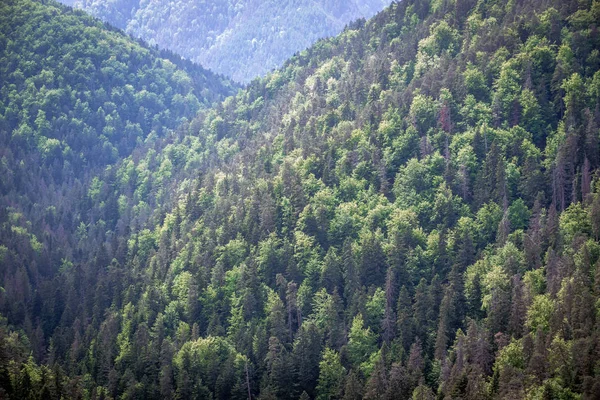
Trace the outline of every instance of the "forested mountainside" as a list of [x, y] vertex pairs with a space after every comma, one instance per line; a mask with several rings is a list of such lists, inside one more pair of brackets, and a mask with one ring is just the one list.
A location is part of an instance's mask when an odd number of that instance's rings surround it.
[[[87, 223], [89, 207], [82, 196], [90, 190], [102, 190], [93, 178], [108, 171], [124, 157], [165, 137], [167, 131], [194, 117], [199, 110], [223, 99], [238, 89], [225, 79], [169, 53], [152, 50], [79, 11], [74, 11], [54, 2], [43, 3], [26, 0], [10, 1], [0, 3], [0, 256], [3, 260], [2, 283], [5, 299], [12, 307], [19, 303], [21, 283], [35, 285], [45, 278], [52, 278], [61, 266], [61, 259], [71, 260], [76, 249], [75, 233], [81, 223]], [[10, 312], [22, 321], [27, 311], [18, 306]], [[117, 212], [117, 203], [109, 203], [110, 212]]]
[[213, 0], [198, 1], [194, 0], [164, 0], [152, 1], [130, 0], [61, 0], [65, 3], [81, 8], [135, 36], [162, 47], [176, 52], [208, 68], [231, 77], [236, 81], [246, 83], [258, 76], [262, 76], [280, 65], [295, 53], [308, 47], [319, 39], [340, 33], [348, 23], [360, 18], [369, 18], [390, 4], [392, 0], [298, 0], [292, 1], [270, 0], [237, 0], [233, 1]]
[[[600, 111], [600, 1], [405, 0], [290, 59], [283, 67], [177, 129], [172, 134], [123, 158], [95, 179], [80, 200], [85, 210], [77, 227], [46, 222], [48, 232], [59, 231], [70, 241], [47, 241], [27, 235], [27, 223], [9, 209], [2, 214], [0, 380], [4, 398], [24, 398], [377, 399], [596, 399], [600, 393], [600, 150], [598, 146]], [[60, 268], [53, 276], [36, 274], [31, 265], [60, 253]]]

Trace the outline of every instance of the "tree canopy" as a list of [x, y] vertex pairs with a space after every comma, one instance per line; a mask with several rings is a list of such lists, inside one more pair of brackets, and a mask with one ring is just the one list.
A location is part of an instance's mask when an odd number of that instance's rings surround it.
[[[600, 70], [599, 1], [402, 0], [366, 22], [351, 25], [337, 37], [321, 41], [287, 61], [283, 67], [192, 117], [158, 106], [149, 130], [135, 119], [146, 140], [125, 152], [110, 140], [126, 131], [127, 123], [116, 124], [119, 107], [101, 103], [102, 112], [79, 113], [76, 99], [54, 111], [57, 86], [35, 84], [52, 74], [66, 86], [69, 81], [53, 68], [33, 74], [38, 65], [23, 58], [20, 78], [35, 76], [18, 95], [37, 105], [13, 108], [14, 101], [1, 100], [3, 134], [0, 225], [0, 388], [8, 398], [126, 398], [455, 399], [588, 399], [600, 392], [598, 360], [600, 276]], [[64, 122], [86, 124], [97, 131], [88, 139], [115, 146], [114, 159], [101, 159], [99, 153], [72, 153], [90, 160], [79, 165], [80, 183], [54, 174], [75, 162], [64, 158], [64, 143], [75, 149], [57, 121], [64, 112]], [[163, 92], [153, 85], [168, 63], [156, 58], [157, 72], [146, 79], [137, 67], [121, 78], [148, 104], [193, 79], [186, 66], [173, 68]], [[97, 22], [55, 5], [13, 0], [8, 6]], [[53, 53], [33, 45], [31, 53], [52, 61]], [[17, 85], [4, 76], [3, 96]], [[13, 31], [3, 30], [0, 42], [8, 45]], [[144, 47], [118, 35], [126, 46]], [[73, 131], [72, 139], [84, 137], [83, 129]], [[30, 159], [13, 157], [14, 152], [35, 156]], [[133, 85], [143, 78], [147, 88]]]

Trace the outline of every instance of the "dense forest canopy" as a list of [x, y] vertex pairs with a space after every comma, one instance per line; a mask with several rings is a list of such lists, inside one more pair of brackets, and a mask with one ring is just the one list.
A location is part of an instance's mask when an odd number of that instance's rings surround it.
[[123, 30], [150, 43], [172, 50], [208, 68], [231, 77], [236, 81], [246, 83], [258, 76], [262, 76], [280, 65], [295, 53], [311, 45], [319, 39], [340, 33], [347, 24], [359, 18], [369, 18], [390, 4], [392, 0], [298, 0], [292, 1], [270, 0], [237, 0], [233, 1], [215, 0], [162, 0], [152, 1], [130, 0], [60, 0], [67, 4], [81, 8]]
[[[0, 214], [2, 237], [0, 256], [9, 267], [1, 272], [8, 273], [21, 264], [27, 268], [28, 279], [36, 283], [40, 276], [51, 277], [60, 269], [62, 259], [68, 260], [75, 249], [72, 233], [89, 221], [89, 208], [82, 195], [105, 190], [93, 178], [119, 164], [124, 157], [165, 138], [167, 132], [195, 116], [198, 111], [234, 93], [237, 87], [226, 80], [171, 53], [153, 50], [92, 18], [53, 2], [48, 4], [19, 0], [0, 3], [0, 153]], [[18, 284], [3, 284], [7, 298], [15, 305], [20, 301], [13, 296]], [[6, 249], [21, 253], [22, 260], [15, 263]], [[117, 201], [109, 203], [107, 213], [117, 213]]]
[[[284, 66], [191, 119], [176, 117], [170, 126], [130, 151], [113, 153], [116, 157], [89, 170], [81, 164], [86, 184], [45, 182], [61, 152], [46, 154], [48, 166], [20, 170], [20, 159], [2, 155], [2, 194], [7, 207], [0, 212], [0, 394], [7, 398], [182, 399], [597, 399], [600, 393], [600, 39], [600, 2], [596, 0], [404, 0], [289, 59]], [[38, 144], [60, 132], [19, 115], [19, 124], [9, 125], [11, 101], [2, 99], [3, 153], [44, 154]], [[93, 21], [55, 5], [13, 0], [10, 7]], [[41, 61], [23, 64], [22, 75], [53, 57], [37, 38], [32, 45]], [[67, 122], [87, 118], [67, 106], [63, 108]], [[25, 120], [37, 141], [20, 142]], [[172, 108], [157, 107], [155, 130]], [[34, 80], [29, 102], [44, 101]], [[58, 81], [67, 83], [67, 71], [51, 70]], [[124, 85], [135, 85], [135, 72], [123, 75]], [[2, 43], [8, 43], [11, 30], [3, 30]], [[73, 189], [68, 207], [59, 203]], [[27, 179], [5, 180], [18, 172]], [[110, 138], [101, 130], [93, 140]], [[99, 122], [110, 127], [107, 113]], [[121, 138], [123, 126], [111, 132]]]

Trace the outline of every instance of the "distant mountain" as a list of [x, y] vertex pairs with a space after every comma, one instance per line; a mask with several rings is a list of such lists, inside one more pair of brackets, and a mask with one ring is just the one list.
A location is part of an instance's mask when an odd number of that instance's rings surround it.
[[63, 0], [63, 2], [85, 10], [117, 27], [160, 47], [172, 50], [219, 73], [225, 74], [240, 82], [246, 82], [279, 66], [288, 58], [298, 51], [303, 50], [321, 38], [337, 34], [350, 22], [359, 18], [368, 18], [389, 4], [392, 0], [237, 0], [233, 1], [213, 0], [157, 0], [153, 1], [137, 0]]

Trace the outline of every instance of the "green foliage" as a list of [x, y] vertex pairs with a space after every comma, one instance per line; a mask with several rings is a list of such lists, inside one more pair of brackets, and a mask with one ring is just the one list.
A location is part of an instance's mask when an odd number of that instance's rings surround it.
[[572, 243], [577, 235], [586, 235], [591, 233], [591, 228], [589, 222], [590, 221], [588, 216], [581, 204], [572, 204], [565, 212], [561, 214], [560, 221], [560, 232], [566, 245]]
[[[104, 29], [100, 23], [90, 18], [75, 14], [55, 4], [42, 6], [38, 3], [16, 1], [3, 4], [0, 26], [3, 32], [11, 35], [11, 40], [2, 56], [2, 91], [0, 102], [22, 110], [17, 114], [11, 114], [11, 108], [4, 110], [5, 128], [18, 143], [27, 142], [50, 167], [56, 159], [69, 164], [76, 175], [83, 162], [91, 166], [112, 163], [120, 156], [129, 155], [139, 140], [144, 141], [151, 131], [159, 133], [164, 129], [174, 128], [177, 124], [196, 113], [200, 103], [207, 105], [230, 92], [230, 88], [209, 72], [198, 68], [183, 69], [185, 62], [172, 55], [150, 50], [132, 41], [122, 34]], [[167, 111], [171, 104], [183, 96], [195, 105]], [[74, 110], [76, 114], [69, 114], [68, 110]], [[21, 150], [13, 146], [13, 151]]]
[[376, 337], [369, 327], [365, 328], [363, 317], [359, 314], [354, 318], [348, 334], [348, 355], [352, 365], [363, 370], [368, 371], [372, 368], [371, 361], [377, 350], [376, 341]]
[[454, 56], [460, 48], [461, 41], [459, 32], [443, 20], [438, 23], [433, 24], [430, 28], [430, 36], [420, 41], [418, 47], [417, 61], [415, 71], [417, 75], [421, 75], [437, 63], [442, 55]]
[[494, 367], [497, 371], [501, 373], [507, 368], [522, 369], [525, 367], [525, 360], [524, 360], [522, 344], [518, 341], [513, 340], [501, 350], [498, 356]]
[[341, 394], [346, 371], [342, 364], [341, 365], [340, 355], [332, 349], [326, 348], [323, 353], [323, 356], [319, 366], [320, 373], [317, 388], [317, 400], [328, 400], [338, 398]]
[[[225, 339], [212, 337], [208, 337], [185, 343], [173, 359], [174, 372], [176, 381], [184, 379], [191, 384], [191, 398], [203, 398], [203, 392], [208, 391], [218, 398], [228, 398], [227, 394], [235, 393], [235, 387], [243, 378], [244, 368], [246, 361]], [[180, 385], [179, 389], [185, 393], [189, 390]]]
[[546, 331], [548, 331], [550, 326], [550, 319], [554, 311], [554, 303], [550, 297], [546, 294], [544, 294], [535, 296], [527, 312], [527, 326], [531, 328], [534, 332], [539, 329]]
[[489, 89], [484, 73], [479, 69], [472, 64], [469, 64], [463, 74], [464, 83], [466, 89], [470, 95], [474, 96], [474, 99], [481, 101], [487, 99], [489, 91]]
[[[596, 15], [597, 2], [412, 1], [396, 2], [371, 21], [355, 23], [336, 38], [325, 40], [291, 58], [284, 67], [190, 119], [203, 98], [217, 99], [201, 70], [136, 43], [75, 12], [26, 0], [14, 0], [0, 6], [17, 12], [0, 19], [26, 21], [0, 37], [11, 59], [4, 67], [0, 125], [0, 188], [0, 314], [0, 397], [61, 398], [234, 398], [593, 398], [599, 383], [596, 355], [599, 316], [600, 198], [597, 113], [598, 41], [590, 15]], [[61, 32], [79, 40], [41, 40]], [[56, 21], [55, 31], [42, 35], [36, 30]], [[70, 55], [60, 51], [60, 45], [83, 48]], [[71, 33], [63, 19], [81, 21]], [[23, 57], [14, 39], [33, 36], [23, 42]]]
[[544, 294], [546, 287], [546, 283], [544, 275], [544, 272], [541, 268], [536, 270], [531, 270], [526, 272], [524, 276], [523, 280], [532, 296], [535, 296]]

